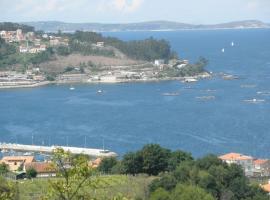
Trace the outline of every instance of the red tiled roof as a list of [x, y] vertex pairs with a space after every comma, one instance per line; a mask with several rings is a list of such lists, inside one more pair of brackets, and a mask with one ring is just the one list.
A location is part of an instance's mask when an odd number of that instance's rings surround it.
[[37, 172], [38, 173], [54, 172], [57, 171], [53, 168], [52, 163], [40, 162], [32, 162], [34, 163], [29, 163], [25, 165], [25, 168], [26, 170], [30, 168], [34, 168]]
[[269, 160], [263, 159], [258, 159], [254, 161], [255, 166], [256, 165], [260, 165], [265, 163]]
[[264, 184], [266, 185], [262, 185], [261, 188], [265, 191], [269, 193], [270, 193], [270, 184]]
[[248, 160], [253, 159], [252, 157], [237, 153], [230, 153], [226, 154], [218, 157], [221, 159], [224, 160]]

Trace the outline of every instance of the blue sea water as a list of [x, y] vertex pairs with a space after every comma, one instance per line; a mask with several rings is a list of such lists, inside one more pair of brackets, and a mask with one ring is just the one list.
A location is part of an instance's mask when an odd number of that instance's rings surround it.
[[[147, 38], [151, 36], [168, 40], [181, 57], [194, 62], [201, 56], [206, 57], [210, 62], [206, 69], [215, 73], [222, 72], [237, 75], [240, 79], [227, 81], [218, 77], [208, 80], [203, 80], [193, 84], [184, 84], [178, 81], [171, 81], [146, 83], [109, 84], [75, 85], [76, 90], [69, 90], [70, 85], [54, 85], [36, 88], [0, 90], [0, 142], [15, 142], [27, 144], [31, 144], [33, 135], [35, 144], [60, 145], [84, 146], [85, 136], [88, 147], [101, 148], [104, 139], [105, 147], [122, 155], [126, 152], [136, 150], [148, 143], [158, 143], [165, 147], [173, 149], [180, 149], [191, 152], [195, 156], [201, 156], [210, 153], [220, 154], [228, 152], [239, 152], [259, 157], [269, 157], [270, 143], [270, 96], [256, 93], [260, 91], [270, 91], [270, 29], [258, 29], [254, 30], [224, 30], [161, 32], [118, 32], [105, 34], [127, 40]], [[201, 96], [215, 96], [216, 100], [204, 101], [195, 98]], [[256, 103], [248, 103], [243, 101], [252, 98], [262, 99], [266, 102]], [[180, 96], [161, 96], [165, 92], [176, 92], [180, 92]], [[101, 95], [96, 94], [99, 89], [106, 91]], [[244, 88], [240, 85], [253, 85], [253, 87]], [[225, 48], [225, 53], [221, 52], [221, 48]], [[232, 40], [236, 46], [231, 47]]]

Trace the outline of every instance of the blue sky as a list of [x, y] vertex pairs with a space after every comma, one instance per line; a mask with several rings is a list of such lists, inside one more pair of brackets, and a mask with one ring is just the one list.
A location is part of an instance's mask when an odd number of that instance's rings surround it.
[[69, 22], [85, 22], [120, 23], [159, 20], [167, 20], [174, 21], [197, 24], [210, 24], [233, 21], [239, 20], [256, 19], [270, 23], [270, 0], [0, 0], [0, 21], [13, 21], [17, 22], [28, 21], [42, 21], [53, 20]]

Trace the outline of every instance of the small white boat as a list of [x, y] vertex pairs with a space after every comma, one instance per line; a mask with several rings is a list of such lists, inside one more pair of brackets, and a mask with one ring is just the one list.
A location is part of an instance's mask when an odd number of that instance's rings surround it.
[[30, 156], [34, 154], [30, 152], [26, 152], [22, 155], [26, 156]]
[[270, 91], [258, 91], [257, 94], [265, 96], [269, 96], [270, 95]]
[[71, 90], [75, 90], [75, 88], [73, 87], [68, 88]]
[[246, 84], [248, 85], [241, 85], [241, 88], [254, 88], [258, 85], [250, 85]]
[[97, 93], [100, 94], [104, 92], [102, 90], [98, 90]]
[[231, 46], [233, 47], [234, 46], [234, 42], [231, 42]]
[[215, 96], [199, 96], [201, 97], [196, 97], [196, 99], [203, 100], [214, 100], [215, 98]]
[[162, 93], [163, 96], [177, 96], [181, 94], [178, 92], [173, 92], [171, 93]]
[[261, 103], [266, 101], [263, 99], [259, 99], [253, 98], [255, 99], [244, 100], [244, 102], [251, 103]]
[[223, 54], [225, 51], [224, 47], [221, 51], [222, 51]]
[[239, 79], [239, 77], [234, 75], [231, 75], [225, 74], [221, 77], [225, 80], [230, 80]]
[[186, 78], [181, 82], [188, 83], [193, 83], [199, 81], [195, 78]]

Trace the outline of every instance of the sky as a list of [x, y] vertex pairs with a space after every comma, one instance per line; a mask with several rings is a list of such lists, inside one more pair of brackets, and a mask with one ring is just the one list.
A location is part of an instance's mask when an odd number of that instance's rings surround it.
[[0, 21], [22, 22], [31, 21], [53, 21], [76, 22], [120, 23], [139, 22], [146, 21], [163, 20], [197, 24], [213, 24], [234, 21], [255, 19], [270, 23], [270, 0], [0, 0]]

